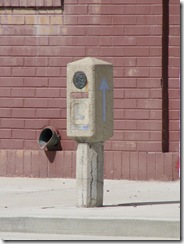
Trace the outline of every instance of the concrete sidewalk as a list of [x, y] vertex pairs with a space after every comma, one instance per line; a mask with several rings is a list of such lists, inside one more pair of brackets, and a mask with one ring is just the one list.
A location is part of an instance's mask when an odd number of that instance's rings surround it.
[[37, 240], [170, 240], [180, 240], [180, 182], [159, 182], [147, 181], [149, 182], [106, 180], [104, 182], [104, 206], [99, 208], [75, 208], [76, 199], [75, 192], [75, 180], [71, 179], [48, 179], [14, 178], [0, 178], [0, 235], [1, 239], [10, 240]]

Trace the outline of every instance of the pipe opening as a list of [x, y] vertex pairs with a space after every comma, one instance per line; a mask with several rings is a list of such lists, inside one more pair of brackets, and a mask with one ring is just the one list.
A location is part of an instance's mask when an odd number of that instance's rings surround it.
[[57, 145], [58, 145], [61, 138], [60, 137], [60, 136], [55, 128], [50, 126], [51, 127], [47, 127], [42, 130], [40, 134], [38, 142], [39, 144], [41, 149], [54, 150], [56, 150]]

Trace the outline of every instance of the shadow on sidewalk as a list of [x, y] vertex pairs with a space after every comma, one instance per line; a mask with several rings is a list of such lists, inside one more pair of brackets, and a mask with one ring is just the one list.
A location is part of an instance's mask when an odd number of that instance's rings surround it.
[[123, 207], [121, 206], [127, 207], [128, 205], [128, 207], [132, 206], [134, 207], [141, 206], [154, 205], [169, 204], [176, 204], [181, 202], [179, 201], [159, 201], [155, 202], [137, 202], [127, 203], [119, 204], [107, 205], [103, 205], [103, 207]]

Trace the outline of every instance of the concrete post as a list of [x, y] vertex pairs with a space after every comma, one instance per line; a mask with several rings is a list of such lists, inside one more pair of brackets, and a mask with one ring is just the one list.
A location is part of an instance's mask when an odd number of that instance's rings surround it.
[[103, 143], [108, 139], [113, 136], [114, 119], [113, 112], [113, 68], [112, 64], [92, 57], [86, 57], [86, 58], [67, 64], [67, 135], [78, 143], [76, 168], [77, 170], [76, 174], [77, 188], [77, 207], [97, 207], [103, 205], [103, 185], [104, 163], [104, 156]]
[[78, 144], [77, 153], [76, 177], [77, 191], [77, 207], [98, 207], [103, 205], [103, 183], [104, 161], [104, 154], [103, 143], [96, 143], [91, 145], [88, 143], [80, 143]]

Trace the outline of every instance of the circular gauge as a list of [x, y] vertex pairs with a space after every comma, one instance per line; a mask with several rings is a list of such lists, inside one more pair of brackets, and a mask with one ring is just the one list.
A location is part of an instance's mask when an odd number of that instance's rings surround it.
[[80, 71], [78, 72], [76, 72], [73, 77], [73, 82], [76, 88], [80, 89], [84, 88], [87, 82], [87, 78], [84, 72]]

